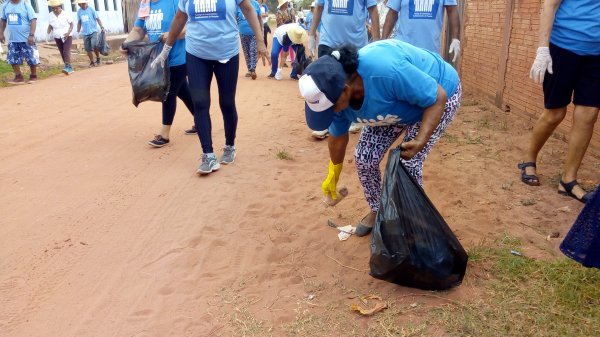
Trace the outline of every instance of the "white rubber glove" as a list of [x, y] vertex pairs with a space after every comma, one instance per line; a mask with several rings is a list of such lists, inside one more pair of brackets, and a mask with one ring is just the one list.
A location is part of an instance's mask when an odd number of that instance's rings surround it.
[[155, 68], [157, 64], [161, 64], [159, 65], [164, 68], [165, 61], [166, 61], [172, 48], [172, 46], [165, 44], [161, 52], [156, 58], [156, 59], [152, 61], [151, 65], [151, 69]]
[[313, 55], [316, 49], [316, 38], [313, 34], [313, 36], [309, 35], [308, 38], [308, 48]]
[[534, 80], [535, 83], [539, 84], [543, 83], [546, 71], [551, 74], [553, 74], [552, 63], [552, 59], [549, 51], [549, 47], [538, 47], [535, 60], [530, 71], [530, 78]]
[[449, 48], [449, 53], [453, 53], [454, 55], [452, 62], [456, 62], [457, 59], [460, 54], [461, 50], [460, 44], [460, 40], [456, 39], [452, 39], [452, 41]]

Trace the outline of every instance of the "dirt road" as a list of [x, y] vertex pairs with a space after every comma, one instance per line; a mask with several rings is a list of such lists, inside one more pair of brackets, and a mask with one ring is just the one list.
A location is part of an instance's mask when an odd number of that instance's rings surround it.
[[[76, 72], [72, 77], [57, 76], [34, 84], [0, 89], [0, 189], [0, 336], [206, 336], [211, 335], [284, 336], [306, 310], [321, 311], [335, 302], [332, 311], [347, 312], [347, 289], [362, 293], [375, 292], [400, 301], [412, 301], [420, 292], [375, 280], [368, 275], [369, 238], [354, 238], [340, 243], [334, 230], [324, 225], [329, 217], [341, 224], [356, 223], [367, 211], [349, 150], [341, 182], [349, 188], [350, 196], [335, 208], [325, 208], [321, 202], [320, 184], [327, 171], [327, 143], [311, 140], [304, 122], [303, 103], [297, 92], [297, 82], [266, 80], [267, 69], [259, 67], [259, 80], [251, 81], [240, 72], [237, 103], [240, 118], [237, 142], [238, 156], [235, 163], [203, 178], [194, 174], [201, 154], [198, 138], [182, 134], [194, 121], [180, 102], [169, 146], [154, 150], [145, 144], [160, 129], [160, 106], [154, 103], [142, 103], [138, 109], [133, 107], [125, 63]], [[537, 189], [521, 185], [516, 168], [519, 151], [525, 145], [529, 121], [485, 108], [471, 98], [465, 107], [425, 166], [426, 190], [466, 247], [510, 233], [527, 242], [526, 255], [553, 259], [559, 241], [545, 241], [546, 233], [556, 230], [564, 234], [582, 206], [557, 195], [550, 182], [560, 168], [566, 145], [554, 138], [546, 149], [541, 174], [544, 185]], [[223, 147], [224, 138], [216, 91], [212, 103], [214, 149]], [[585, 161], [581, 174], [583, 181], [593, 185], [599, 156], [593, 152]], [[467, 279], [462, 287], [441, 296], [452, 298], [471, 296], [478, 286]], [[344, 334], [344, 322], [326, 322], [331, 335]], [[284, 150], [293, 160], [279, 160], [276, 155]], [[358, 331], [369, 323], [365, 320], [358, 323]], [[351, 147], [359, 136], [351, 136]]]

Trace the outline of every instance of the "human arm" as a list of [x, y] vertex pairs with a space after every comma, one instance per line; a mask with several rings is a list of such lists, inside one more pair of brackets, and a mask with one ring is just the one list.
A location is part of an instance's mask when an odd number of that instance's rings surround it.
[[460, 20], [458, 12], [458, 6], [454, 5], [449, 6], [445, 6], [449, 24], [451, 43], [449, 49], [449, 53], [452, 53], [454, 56], [451, 62], [456, 62], [461, 50], [460, 41]]
[[127, 37], [124, 41], [119, 50], [121, 53], [126, 54], [128, 53], [126, 49], [122, 47], [127, 45], [127, 43], [135, 41], [139, 41], [143, 39], [144, 38], [146, 33], [145, 32], [143, 28], [136, 25], [134, 25], [131, 30]]
[[437, 93], [435, 103], [424, 109], [420, 128], [415, 138], [407, 142], [404, 142], [400, 145], [401, 149], [401, 157], [407, 161], [413, 157], [425, 147], [431, 136], [437, 127], [442, 117], [447, 99], [447, 93], [438, 83], [437, 88]]
[[82, 21], [78, 20], [77, 29], [77, 33], [80, 33], [81, 27], [81, 22]]
[[155, 68], [159, 63], [163, 68], [173, 45], [179, 36], [182, 32], [185, 26], [188, 19], [188, 15], [179, 8], [173, 20], [169, 29], [169, 32], [162, 50], [161, 52], [151, 64], [151, 68]]
[[48, 25], [47, 32], [47, 34], [50, 34], [52, 32], [53, 28], [51, 25]]
[[270, 65], [270, 60], [268, 54], [267, 49], [264, 43], [263, 37], [262, 26], [256, 14], [255, 9], [252, 4], [250, 0], [244, 0], [238, 5], [246, 18], [249, 25], [252, 29], [255, 35], [258, 55], [262, 60], [265, 66], [265, 59]]
[[[185, 39], [186, 29], [186, 27], [184, 27], [180, 34], [177, 36], [176, 40], [178, 40]], [[164, 32], [159, 39], [159, 41], [164, 43], [166, 40], [168, 36], [169, 32]]]
[[383, 28], [382, 37], [380, 38], [385, 39], [389, 38], [396, 24], [398, 16], [398, 11], [394, 10], [396, 9], [389, 8], [389, 9], [386, 16]]
[[0, 21], [0, 43], [5, 43], [4, 30], [5, 32], [6, 25], [7, 23], [5, 18], [1, 18]]
[[28, 44], [30, 45], [34, 45], [35, 41], [34, 35], [35, 37], [35, 32], [37, 24], [37, 19], [35, 19], [35, 18], [30, 21], [30, 33], [28, 39]]
[[69, 24], [69, 28], [65, 35], [63, 37], [66, 39], [70, 36], [74, 26], [73, 22], [71, 21]]
[[546, 71], [551, 74], [553, 73], [552, 64], [552, 59], [549, 50], [549, 45], [550, 37], [557, 10], [562, 2], [562, 0], [546, 0], [543, 5], [540, 19], [539, 38], [539, 42], [534, 62], [530, 71], [530, 76], [534, 81], [534, 82], [539, 84], [543, 83]]
[[312, 21], [310, 30], [308, 38], [308, 47], [312, 54], [312, 52], [317, 49], [316, 42], [316, 35], [317, 29], [320, 23], [322, 14], [323, 12], [323, 4], [316, 4], [315, 8], [314, 9]]
[[380, 31], [379, 27], [380, 27], [378, 10], [376, 5], [374, 5], [368, 8], [368, 9], [371, 20], [371, 24], [372, 30], [371, 28], [372, 40], [373, 42], [378, 41], [380, 38]]
[[96, 21], [100, 27], [101, 31], [104, 31], [105, 29], [102, 22], [99, 17], [96, 11], [94, 11], [94, 14], [96, 18]]

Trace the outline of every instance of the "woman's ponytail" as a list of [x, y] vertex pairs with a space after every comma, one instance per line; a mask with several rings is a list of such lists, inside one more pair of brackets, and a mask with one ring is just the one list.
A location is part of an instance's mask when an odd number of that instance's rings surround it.
[[356, 47], [352, 45], [346, 44], [335, 50], [330, 55], [337, 59], [342, 65], [345, 73], [349, 76], [353, 75], [357, 71], [358, 65], [358, 55]]

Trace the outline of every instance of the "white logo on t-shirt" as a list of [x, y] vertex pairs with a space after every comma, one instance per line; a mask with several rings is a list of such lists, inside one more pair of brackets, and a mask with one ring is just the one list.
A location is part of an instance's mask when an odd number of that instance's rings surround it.
[[159, 10], [155, 10], [151, 11], [149, 17], [147, 18], [145, 23], [147, 32], [148, 31], [156, 31], [161, 32], [162, 30], [162, 26], [163, 14], [161, 9], [157, 9]]
[[415, 12], [424, 12], [431, 13], [433, 10], [434, 0], [414, 0], [415, 2]]
[[332, 7], [335, 8], [344, 8], [344, 9], [348, 7], [348, 0], [333, 0], [332, 3]]
[[376, 116], [376, 119], [363, 119], [359, 117], [357, 117], [357, 123], [359, 124], [363, 124], [373, 126], [381, 126], [398, 124], [401, 120], [398, 116], [389, 114], [385, 116], [385, 117], [381, 115]]
[[87, 22], [89, 21], [89, 17], [86, 13], [86, 15], [82, 15], [81, 17], [81, 21], [83, 22]]
[[217, 8], [217, 0], [194, 0], [195, 12], [198, 13], [207, 13], [216, 12]]

